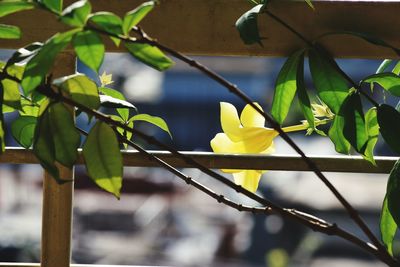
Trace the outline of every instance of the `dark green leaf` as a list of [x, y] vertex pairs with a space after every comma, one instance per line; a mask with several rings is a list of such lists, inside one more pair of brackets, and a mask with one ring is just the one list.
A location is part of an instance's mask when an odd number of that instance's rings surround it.
[[345, 154], [349, 154], [351, 146], [343, 134], [344, 126], [344, 119], [342, 115], [340, 115], [340, 111], [335, 117], [332, 125], [328, 133], [329, 137], [333, 143], [335, 147], [335, 150], [339, 153]]
[[145, 121], [154, 125], [160, 128], [169, 134], [172, 139], [172, 136], [170, 132], [167, 124], [162, 118], [154, 116], [152, 116], [148, 114], [140, 114], [133, 116], [129, 121], [129, 122], [140, 121]]
[[78, 154], [77, 150], [80, 143], [80, 137], [79, 133], [75, 127], [74, 120], [71, 112], [61, 103], [57, 103], [55, 104], [50, 104], [41, 116], [35, 130], [35, 136], [33, 145], [33, 149], [41, 164], [53, 177], [59, 180], [59, 172], [55, 163], [58, 162], [71, 169], [76, 161]]
[[52, 37], [43, 45], [38, 53], [27, 63], [24, 74], [21, 84], [24, 90], [25, 96], [32, 92], [35, 88], [43, 82], [45, 77], [52, 66], [55, 59], [59, 52], [60, 52], [68, 45], [72, 38], [72, 36], [79, 30], [75, 29], [70, 31], [62, 33], [57, 33]]
[[298, 66], [297, 75], [297, 92], [300, 106], [303, 113], [309, 125], [309, 129], [315, 129], [315, 118], [312, 109], [308, 94], [307, 93], [304, 82], [304, 55], [302, 55], [302, 58]]
[[376, 165], [374, 158], [374, 154], [373, 152], [376, 144], [378, 140], [379, 132], [379, 127], [377, 119], [377, 113], [376, 108], [371, 108], [365, 115], [365, 121], [366, 129], [368, 136], [368, 141], [364, 153], [363, 157], [374, 165]]
[[337, 70], [338, 67], [332, 58], [323, 51], [319, 49], [311, 49], [309, 53], [309, 63], [313, 81], [316, 88], [319, 96], [324, 103], [336, 114], [339, 112], [340, 107], [344, 100], [348, 96], [349, 87], [346, 81]]
[[0, 24], [0, 39], [19, 39], [21, 36], [21, 32], [19, 28], [20, 27], [10, 25]]
[[88, 31], [84, 31], [76, 34], [72, 41], [75, 51], [80, 60], [86, 65], [97, 73], [102, 63], [104, 58], [105, 48], [103, 43], [101, 39], [96, 32]]
[[[131, 128], [133, 128], [134, 124], [134, 122], [132, 121], [127, 122], [126, 120], [124, 121], [121, 117], [114, 115], [109, 116], [114, 120], [126, 125]], [[118, 127], [117, 128], [117, 132], [122, 136], [129, 140], [132, 138], [132, 132], [130, 131], [126, 131], [125, 129]], [[127, 143], [123, 143], [124, 148], [126, 149], [128, 148], [128, 144]]]
[[363, 154], [367, 144], [368, 140], [368, 134], [366, 128], [365, 121], [360, 95], [357, 93], [351, 93], [344, 101], [340, 110], [339, 113], [344, 119], [343, 134], [345, 137], [358, 153]]
[[392, 216], [388, 208], [387, 200], [387, 196], [386, 195], [383, 203], [380, 220], [380, 228], [381, 236], [382, 240], [386, 247], [389, 254], [393, 256], [393, 242], [397, 229], [397, 225]]
[[369, 76], [362, 81], [365, 83], [374, 83], [378, 84], [383, 88], [388, 91], [393, 95], [398, 96], [400, 96], [400, 77], [395, 74], [391, 72], [385, 72], [387, 73], [382, 73], [376, 74]]
[[97, 85], [91, 80], [86, 76], [82, 74], [75, 74], [61, 78], [54, 81], [54, 84], [60, 87], [61, 89], [69, 94], [73, 100], [92, 109], [97, 109], [100, 105], [99, 95], [98, 92]]
[[58, 14], [60, 14], [63, 8], [63, 0], [41, 0], [42, 3], [49, 9], [57, 13]]
[[30, 148], [32, 144], [36, 125], [37, 121], [37, 117], [27, 116], [19, 116], [11, 125], [11, 132], [15, 140], [22, 146], [26, 148]]
[[63, 11], [61, 16], [60, 19], [62, 22], [71, 26], [77, 27], [81, 27], [85, 25], [88, 17], [91, 11], [91, 7], [90, 3], [86, 0], [81, 0], [74, 3], [69, 6]]
[[123, 27], [123, 32], [125, 35], [128, 34], [131, 29], [135, 26], [153, 9], [155, 5], [155, 1], [149, 1], [144, 3], [143, 3], [139, 6], [133, 10], [127, 13], [123, 19], [123, 24], [122, 29]]
[[158, 48], [144, 43], [125, 43], [126, 47], [132, 56], [144, 63], [160, 71], [163, 71], [173, 66], [174, 62], [168, 57]]
[[105, 123], [101, 122], [97, 122], [93, 128], [91, 129], [83, 147], [83, 154], [87, 170], [90, 177], [99, 187], [113, 194], [118, 198], [120, 197], [120, 192], [122, 184], [122, 178], [123, 170], [122, 157], [116, 135], [112, 128]]
[[258, 27], [258, 16], [263, 6], [262, 4], [261, 4], [254, 7], [245, 13], [237, 20], [235, 24], [236, 28], [239, 32], [240, 36], [242, 40], [246, 45], [250, 45], [256, 43], [262, 45]]
[[[99, 87], [99, 91], [105, 95], [112, 97], [116, 99], [122, 100], [126, 100], [123, 94], [116, 90], [110, 88], [104, 87]], [[117, 111], [120, 116], [123, 120], [124, 122], [128, 121], [129, 117], [129, 109], [127, 108], [117, 108]], [[133, 106], [133, 107], [136, 111], [136, 107]]]
[[17, 1], [9, 2], [4, 1], [0, 2], [0, 17], [3, 17], [10, 14], [24, 10], [26, 10], [34, 8], [34, 5], [35, 4], [24, 1]]
[[275, 91], [272, 105], [271, 114], [276, 121], [281, 125], [284, 121], [288, 113], [293, 100], [296, 93], [297, 87], [297, 77], [299, 64], [303, 63], [303, 50], [294, 53], [290, 56], [284, 64], [279, 73], [275, 85]]
[[[122, 21], [120, 17], [110, 12], [98, 12], [94, 14], [88, 19], [93, 23], [96, 24], [99, 28], [107, 32], [112, 34], [119, 35], [123, 34], [122, 29]], [[120, 42], [118, 38], [110, 36], [111, 40], [115, 43], [116, 46], [119, 46]]]
[[393, 151], [400, 154], [400, 114], [397, 110], [390, 106], [385, 104], [381, 104], [377, 110], [377, 117], [380, 129], [380, 132], [383, 138]]

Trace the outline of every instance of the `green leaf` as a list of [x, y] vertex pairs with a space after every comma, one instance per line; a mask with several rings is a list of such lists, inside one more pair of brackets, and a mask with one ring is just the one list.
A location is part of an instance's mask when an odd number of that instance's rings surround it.
[[393, 95], [398, 96], [400, 96], [400, 77], [395, 74], [391, 72], [385, 72], [387, 73], [382, 73], [376, 74], [369, 76], [361, 81], [364, 83], [369, 83], [378, 84], [383, 88], [388, 91]]
[[371, 108], [365, 115], [365, 121], [366, 129], [368, 136], [368, 140], [364, 153], [363, 157], [374, 165], [376, 165], [376, 163], [374, 159], [374, 154], [373, 152], [376, 144], [378, 140], [379, 132], [379, 127], [377, 119], [377, 112], [376, 108]]
[[338, 113], [342, 103], [347, 96], [349, 87], [346, 80], [340, 74], [337, 69], [338, 67], [333, 59], [326, 53], [320, 49], [311, 49], [309, 52], [309, 61], [310, 69], [313, 81], [316, 88], [319, 96], [324, 103], [336, 114]]
[[20, 103], [21, 98], [18, 83], [12, 80], [7, 79], [3, 79], [1, 82], [3, 86], [4, 90], [3, 101], [3, 112], [11, 112], [15, 110], [16, 109], [21, 109], [21, 101]]
[[104, 59], [105, 47], [101, 39], [96, 32], [89, 31], [84, 31], [76, 34], [73, 38], [72, 42], [76, 53], [79, 59], [86, 65], [90, 68], [98, 73], [100, 67]]
[[62, 22], [68, 25], [75, 27], [81, 27], [85, 25], [88, 17], [91, 11], [91, 7], [90, 3], [86, 0], [81, 0], [72, 4], [65, 9], [62, 13], [60, 19]]
[[313, 9], [315, 9], [313, 5], [311, 0], [305, 0], [306, 3]]
[[21, 32], [19, 28], [20, 27], [10, 25], [2, 24], [0, 24], [0, 39], [19, 39], [21, 36]]
[[307, 93], [304, 82], [304, 55], [302, 55], [297, 71], [297, 92], [300, 106], [303, 113], [309, 125], [309, 129], [315, 130], [315, 118], [312, 109], [308, 94]]
[[44, 81], [45, 77], [52, 66], [54, 61], [56, 57], [69, 43], [71, 41], [72, 37], [79, 29], [76, 29], [62, 33], [58, 33], [53, 36], [43, 45], [38, 53], [27, 63], [24, 74], [21, 84], [24, 90], [25, 95], [28, 95], [30, 93], [39, 85]]
[[63, 1], [61, 0], [41, 0], [42, 3], [49, 9], [57, 13], [58, 14], [60, 14], [63, 8]]
[[386, 195], [383, 203], [382, 208], [380, 220], [380, 229], [382, 240], [386, 247], [390, 255], [393, 256], [393, 242], [397, 229], [397, 225], [392, 216], [388, 208], [387, 197], [387, 195]]
[[38, 104], [23, 98], [21, 98], [21, 101], [22, 111], [19, 112], [21, 116], [27, 116], [38, 117], [39, 115], [39, 106]]
[[120, 197], [120, 192], [122, 184], [122, 178], [123, 170], [122, 157], [116, 135], [112, 128], [105, 123], [98, 121], [89, 133], [87, 138], [83, 147], [83, 154], [87, 170], [90, 177], [99, 187], [113, 194], [118, 198]]
[[139, 23], [154, 7], [156, 2], [152, 1], [148, 1], [143, 3], [139, 6], [133, 10], [129, 12], [124, 16], [123, 21], [122, 27], [123, 31], [124, 34], [127, 35], [131, 29]]
[[167, 124], [162, 118], [154, 116], [152, 116], [148, 114], [138, 114], [129, 119], [129, 122], [140, 121], [144, 121], [152, 124], [160, 128], [169, 134], [172, 139], [172, 136], [170, 132]]
[[[4, 152], [5, 150], [5, 129], [3, 113], [1, 111], [0, 114], [0, 154]], [[0, 105], [2, 106], [4, 91], [3, 86], [0, 82]]]
[[258, 16], [264, 5], [260, 4], [260, 5], [255, 6], [251, 9], [245, 13], [237, 20], [235, 24], [236, 28], [239, 32], [241, 38], [244, 43], [244, 44], [249, 45], [256, 43], [260, 44], [262, 47], [261, 38], [259, 34], [258, 23]]
[[393, 60], [391, 59], [387, 59], [383, 60], [377, 70], [376, 69], [376, 74], [385, 72], [389, 67], [391, 64]]
[[291, 55], [284, 64], [279, 73], [275, 85], [275, 91], [272, 106], [271, 114], [276, 121], [281, 125], [284, 121], [288, 113], [293, 100], [296, 93], [297, 87], [297, 77], [299, 64], [303, 62], [303, 49], [296, 52]]
[[0, 17], [3, 17], [10, 14], [24, 10], [32, 9], [34, 8], [34, 4], [29, 2], [23, 1], [15, 1], [9, 2], [3, 1], [1, 2], [0, 3]]
[[158, 48], [144, 43], [131, 43], [125, 42], [125, 46], [128, 50], [132, 56], [151, 67], [152, 67], [160, 71], [163, 71], [173, 66], [174, 62], [168, 57]]
[[54, 83], [55, 85], [60, 87], [61, 89], [69, 94], [73, 100], [92, 109], [98, 109], [100, 103], [97, 85], [91, 80], [86, 76], [82, 74], [73, 74], [75, 75], [66, 76], [62, 78], [55, 80]]
[[381, 135], [385, 141], [393, 151], [400, 154], [400, 114], [397, 110], [390, 106], [385, 104], [381, 104], [377, 109], [377, 117]]
[[400, 75], [400, 61], [398, 61], [394, 67], [392, 71], [394, 74], [399, 75]]
[[349, 154], [350, 152], [351, 145], [350, 144], [345, 137], [343, 133], [344, 129], [344, 118], [341, 114], [341, 112], [339, 112], [335, 117], [332, 124], [330, 129], [329, 130], [328, 135], [335, 147], [335, 150], [339, 153], [345, 154]]
[[11, 132], [14, 138], [19, 144], [25, 148], [30, 148], [33, 142], [34, 134], [37, 121], [37, 117], [27, 116], [21, 116], [11, 123]]
[[[126, 131], [125, 129], [118, 127], [116, 128], [117, 132], [122, 136], [129, 140], [131, 140], [132, 136], [133, 135], [131, 131]], [[114, 115], [109, 116], [114, 120], [126, 125], [131, 128], [133, 128], [134, 124], [135, 123], [133, 121], [129, 121], [131, 122], [124, 121], [121, 117]], [[127, 143], [123, 143], [124, 148], [126, 149], [128, 148], [128, 144]]]
[[78, 154], [77, 150], [80, 143], [80, 137], [79, 133], [75, 127], [73, 116], [62, 103], [56, 103], [48, 106], [40, 117], [37, 125], [35, 131], [33, 146], [34, 153], [39, 160], [41, 164], [57, 181], [61, 181], [56, 163], [56, 161], [69, 168], [71, 168], [76, 161]]
[[356, 151], [363, 155], [368, 141], [368, 134], [366, 130], [365, 120], [360, 96], [358, 93], [350, 93], [343, 103], [339, 113], [344, 119], [343, 134]]
[[[110, 12], [96, 12], [96, 13], [92, 15], [89, 19], [92, 23], [96, 24], [99, 28], [109, 33], [117, 35], [121, 35], [123, 34], [122, 29], [122, 21], [120, 17]], [[120, 39], [110, 36], [111, 40], [114, 42], [117, 47], [120, 43]]]
[[[115, 99], [123, 100], [124, 101], [126, 100], [123, 94], [116, 90], [110, 88], [104, 87], [100, 87], [98, 88], [100, 92], [107, 96], [109, 96]], [[125, 108], [117, 108], [117, 111], [120, 116], [123, 120], [124, 122], [128, 121], [129, 117], [129, 109]], [[135, 110], [137, 110], [136, 107], [135, 107], [132, 105]]]

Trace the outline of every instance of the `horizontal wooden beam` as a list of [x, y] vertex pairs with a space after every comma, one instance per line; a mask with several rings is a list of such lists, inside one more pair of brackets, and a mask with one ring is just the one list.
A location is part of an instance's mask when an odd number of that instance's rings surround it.
[[[247, 46], [242, 43], [234, 26], [236, 20], [244, 12], [250, 8], [248, 1], [241, 0], [160, 0], [161, 4], [144, 21], [142, 25], [145, 31], [151, 36], [170, 47], [185, 53], [200, 55], [243, 55], [266, 56], [285, 56], [294, 50], [305, 45], [300, 39], [266, 15], [262, 15], [259, 21], [261, 35], [264, 39], [262, 47], [258, 45]], [[297, 1], [280, 0], [270, 2], [270, 10], [308, 38], [312, 40], [324, 33], [339, 31], [358, 31], [378, 36], [394, 46], [400, 47], [400, 39], [398, 33], [400, 26], [400, 21], [397, 16], [400, 12], [400, 3], [393, 1], [344, 1], [314, 0], [315, 10], [310, 9], [303, 1]], [[0, 40], [0, 48], [17, 48], [34, 41], [44, 41], [53, 33], [67, 29], [50, 15], [46, 14], [42, 11], [25, 11], [20, 13], [0, 19], [0, 23], [8, 23], [21, 26], [23, 30], [23, 38], [17, 41], [9, 40]], [[323, 39], [322, 42], [336, 57], [374, 58], [392, 58], [396, 55], [389, 49], [372, 45], [353, 37], [339, 35]], [[144, 1], [140, 0], [120, 0], [116, 1], [102, 0], [96, 0], [91, 2], [95, 11], [106, 10], [112, 11], [119, 15], [122, 15]], [[107, 41], [107, 51], [123, 51]]]
[[[40, 267], [40, 263], [0, 263], [0, 267]], [[144, 267], [146, 266], [140, 266], [118, 265], [106, 265], [88, 264], [71, 264], [70, 267]], [[151, 267], [152, 266], [148, 266], [146, 267]], [[152, 267], [156, 267], [158, 266], [154, 266]]]
[[[190, 157], [209, 168], [216, 169], [248, 169], [269, 170], [292, 171], [309, 171], [309, 168], [299, 156], [277, 155], [239, 155], [217, 154], [209, 152], [180, 152], [183, 154]], [[398, 158], [394, 157], [375, 157], [377, 166], [372, 165], [361, 157], [357, 156], [309, 156], [323, 172], [342, 172], [365, 173], [389, 173], [394, 164]], [[6, 152], [0, 156], [0, 163], [21, 164], [37, 164], [39, 163], [31, 150], [15, 148], [6, 148]], [[149, 167], [160, 167], [157, 163], [152, 161], [147, 157], [136, 151], [131, 150], [125, 151], [123, 153], [124, 166]], [[151, 151], [151, 153], [177, 168], [191, 168], [192, 166], [180, 158], [165, 151]], [[84, 164], [81, 153], [77, 164]]]

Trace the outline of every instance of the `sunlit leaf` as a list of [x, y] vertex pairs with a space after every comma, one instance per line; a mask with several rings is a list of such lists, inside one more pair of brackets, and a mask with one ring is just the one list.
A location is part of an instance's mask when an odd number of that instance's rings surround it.
[[392, 59], [386, 59], [384, 60], [383, 60], [376, 71], [376, 75], [377, 74], [381, 73], [386, 72], [386, 71], [389, 67], [393, 61]]
[[104, 59], [105, 47], [101, 39], [96, 32], [89, 31], [84, 31], [76, 34], [73, 38], [72, 42], [76, 53], [79, 59], [86, 65], [97, 73]]
[[21, 36], [21, 30], [17, 26], [2, 24], [0, 24], [0, 39], [19, 39]]
[[338, 114], [344, 118], [343, 134], [356, 151], [363, 155], [368, 139], [368, 134], [366, 130], [365, 120], [360, 96], [358, 93], [352, 93], [345, 99]]
[[63, 0], [41, 0], [42, 3], [49, 9], [59, 14], [60, 14], [63, 8]]
[[[104, 95], [109, 96], [115, 99], [124, 101], [126, 100], [123, 94], [116, 90], [110, 88], [104, 87], [99, 87], [99, 91], [104, 94]], [[127, 108], [116, 107], [118, 113], [125, 123], [129, 118], [129, 109]], [[136, 107], [132, 105], [133, 106], [128, 108], [132, 108], [136, 110]], [[127, 103], [131, 104], [128, 102], [127, 102]]]
[[28, 116], [21, 116], [11, 123], [11, 132], [15, 140], [22, 146], [26, 148], [30, 148], [33, 142], [33, 140], [37, 119], [36, 117]]
[[134, 105], [127, 101], [118, 99], [107, 95], [100, 95], [100, 98], [101, 106], [109, 108], [124, 108], [135, 109], [136, 111], [136, 107]]
[[314, 8], [314, 7], [311, 0], [304, 0], [313, 10]]
[[132, 56], [144, 63], [160, 71], [163, 71], [173, 66], [174, 62], [162, 52], [159, 48], [143, 43], [132, 43], [124, 42], [125, 46], [128, 50]]
[[129, 122], [134, 121], [144, 121], [152, 124], [160, 128], [166, 132], [172, 137], [167, 124], [162, 118], [154, 116], [152, 116], [148, 114], [140, 114], [133, 116], [129, 121]]
[[3, 79], [1, 82], [3, 86], [4, 90], [3, 101], [3, 112], [11, 112], [15, 110], [16, 109], [21, 109], [21, 101], [20, 103], [21, 98], [18, 83], [12, 80], [7, 79]]
[[73, 100], [92, 109], [96, 109], [100, 106], [100, 102], [99, 97], [97, 86], [93, 81], [86, 76], [82, 74], [75, 74], [61, 78], [54, 81], [54, 84], [58, 86], [63, 90], [69, 94]]
[[276, 121], [281, 125], [284, 121], [288, 113], [297, 90], [297, 82], [298, 66], [302, 63], [303, 55], [303, 50], [294, 53], [290, 56], [284, 64], [279, 73], [275, 85], [275, 89], [271, 112], [271, 114]]
[[153, 9], [155, 5], [155, 1], [150, 1], [143, 3], [139, 6], [125, 15], [123, 19], [123, 26], [122, 26], [124, 34], [128, 34], [131, 29], [135, 26]]
[[83, 154], [87, 170], [90, 177], [99, 187], [113, 194], [118, 198], [120, 197], [120, 192], [122, 184], [122, 178], [123, 170], [122, 157], [116, 135], [113, 129], [105, 123], [101, 122], [97, 122], [90, 131], [83, 147]]
[[75, 2], [66, 8], [64, 10], [61, 15], [60, 19], [62, 22], [71, 26], [77, 27], [81, 27], [85, 25], [88, 17], [91, 11], [91, 7], [90, 3], [86, 0], [82, 0]]
[[34, 4], [29, 2], [23, 1], [3, 1], [1, 2], [0, 3], [0, 17], [3, 17], [10, 14], [24, 10], [26, 10], [34, 8]]
[[237, 20], [235, 24], [236, 28], [239, 32], [240, 36], [242, 40], [246, 45], [250, 45], [256, 43], [262, 45], [258, 27], [258, 16], [263, 6], [262, 4], [255, 6], [251, 9], [245, 13]]
[[392, 150], [399, 154], [400, 154], [400, 114], [397, 110], [390, 106], [385, 104], [381, 104], [377, 109], [377, 117], [380, 129], [380, 132], [383, 138]]
[[400, 75], [400, 61], [398, 61], [394, 67], [392, 71], [394, 74], [399, 75]]
[[17, 63], [18, 63], [36, 54], [42, 46], [43, 44], [39, 42], [35, 42], [33, 43], [28, 45], [24, 47], [19, 49], [15, 52], [13, 54], [9, 59], [7, 62], [7, 65], [11, 65]]
[[376, 144], [378, 140], [379, 132], [379, 127], [377, 119], [377, 113], [376, 108], [371, 108], [365, 115], [365, 121], [366, 129], [368, 136], [368, 141], [364, 153], [363, 157], [374, 165], [376, 165], [374, 158], [374, 149]]
[[58, 54], [68, 45], [72, 38], [72, 36], [79, 30], [75, 29], [70, 31], [62, 33], [57, 33], [52, 37], [43, 45], [38, 53], [27, 63], [24, 74], [21, 84], [24, 90], [25, 95], [27, 95], [33, 91], [37, 86], [43, 82], [45, 77], [52, 66], [55, 59]]
[[386, 73], [382, 73], [371, 75], [364, 79], [363, 80], [364, 83], [371, 83], [378, 84], [383, 88], [388, 91], [393, 95], [398, 96], [400, 96], [400, 77], [395, 74], [391, 72], [384, 72]]
[[21, 101], [22, 111], [18, 112], [23, 116], [27, 116], [38, 117], [39, 113], [39, 105], [30, 101], [26, 99], [22, 98]]
[[[110, 12], [97, 12], [88, 19], [93, 23], [99, 28], [107, 32], [115, 35], [119, 35], [123, 34], [122, 29], [122, 19], [118, 16]], [[119, 46], [120, 42], [118, 38], [110, 36], [111, 40], [115, 43], [116, 46]]]
[[319, 96], [323, 102], [327, 104], [330, 109], [336, 114], [339, 112], [340, 107], [344, 100], [347, 96], [349, 89], [347, 82], [336, 69], [339, 68], [331, 57], [326, 53], [319, 48], [317, 49], [311, 49], [309, 52], [309, 63], [313, 81], [316, 88]]
[[[127, 126], [133, 129], [134, 123], [133, 121], [128, 121], [130, 122], [125, 121], [120, 117], [115, 115], [111, 115], [111, 118], [114, 120], [126, 125]], [[117, 132], [122, 136], [126, 138], [127, 140], [131, 140], [132, 136], [133, 135], [131, 131], [126, 131], [125, 129], [118, 127], [117, 128]], [[126, 149], [128, 148], [128, 144], [127, 143], [123, 143], [124, 148]]]

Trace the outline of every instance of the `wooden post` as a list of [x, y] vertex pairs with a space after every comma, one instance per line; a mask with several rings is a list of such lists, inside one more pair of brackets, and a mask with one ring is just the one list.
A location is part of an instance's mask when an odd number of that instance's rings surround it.
[[[42, 228], [41, 253], [41, 267], [70, 267], [71, 249], [72, 212], [73, 200], [73, 182], [69, 182], [61, 185], [57, 183], [46, 171], [44, 176], [43, 193]], [[74, 54], [65, 52], [59, 55], [55, 63], [53, 74], [54, 78], [65, 75], [73, 74], [76, 69], [76, 62]], [[73, 179], [74, 175], [74, 169], [70, 170], [60, 165], [60, 174], [63, 179]]]

